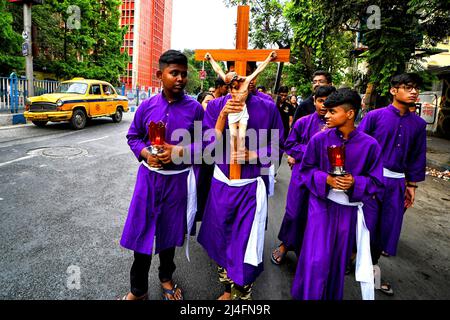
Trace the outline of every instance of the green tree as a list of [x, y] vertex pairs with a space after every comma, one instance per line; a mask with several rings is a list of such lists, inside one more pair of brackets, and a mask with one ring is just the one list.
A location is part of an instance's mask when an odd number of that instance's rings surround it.
[[13, 71], [18, 71], [24, 68], [24, 59], [21, 54], [21, 47], [22, 39], [20, 34], [13, 29], [13, 16], [9, 9], [10, 4], [5, 0], [0, 0], [0, 42], [2, 46], [0, 53], [0, 75], [7, 76]]
[[[250, 1], [242, 0], [224, 0], [225, 6], [249, 5], [251, 14], [250, 19], [250, 27], [249, 34], [250, 42], [254, 47], [260, 49], [269, 47], [274, 48], [287, 49], [291, 47], [292, 31], [288, 22], [283, 14], [283, 8], [287, 0], [254, 0]], [[284, 63], [278, 63], [279, 68], [273, 72], [272, 77], [276, 78], [271, 87], [275, 90], [279, 87], [281, 78], [283, 77], [283, 69]], [[273, 70], [272, 66], [269, 70]]]
[[[119, 26], [120, 13], [119, 8], [121, 0], [113, 0], [92, 1], [86, 0], [46, 0], [44, 4], [32, 7], [33, 31], [34, 57], [34, 70], [53, 73], [60, 79], [68, 79], [76, 76], [80, 77], [100, 79], [111, 82], [116, 86], [119, 82], [119, 77], [124, 71], [129, 58], [127, 54], [120, 51], [127, 28]], [[21, 6], [15, 5], [10, 8], [15, 20], [14, 25], [16, 30], [21, 30], [23, 23], [23, 19], [20, 15]]]
[[333, 17], [333, 11], [330, 11], [325, 1], [309, 0], [291, 0], [285, 7], [284, 13], [292, 28], [293, 36], [291, 51], [293, 63], [289, 68], [287, 84], [297, 86], [297, 92], [303, 96], [310, 95], [311, 86], [310, 81], [314, 72], [319, 69], [325, 70], [331, 73], [333, 77], [333, 83], [336, 85], [340, 84], [344, 79], [346, 71], [351, 64], [350, 53], [352, 46], [353, 37], [352, 32], [347, 31], [341, 27], [329, 24], [329, 18]]
[[[206, 70], [206, 78], [203, 82], [203, 91], [207, 91], [211, 87], [215, 87], [215, 81], [218, 77], [214, 70], [209, 62], [205, 61], [195, 61], [195, 54], [194, 50], [186, 49], [182, 52], [188, 57], [189, 68], [188, 71], [188, 84], [186, 89], [189, 93], [194, 94], [200, 93], [202, 85], [202, 81], [199, 77], [199, 70]], [[218, 62], [222, 68], [226, 73], [226, 66], [222, 62]]]

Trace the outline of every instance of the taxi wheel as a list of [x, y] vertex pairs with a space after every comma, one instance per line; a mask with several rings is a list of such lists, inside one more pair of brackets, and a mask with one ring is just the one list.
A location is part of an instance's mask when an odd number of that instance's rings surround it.
[[117, 123], [121, 121], [122, 119], [122, 117], [123, 113], [121, 108], [117, 108], [116, 112], [112, 117], [113, 122]]
[[47, 123], [49, 121], [32, 121], [33, 124], [39, 127], [44, 127]]
[[83, 110], [79, 109], [77, 109], [73, 111], [73, 113], [72, 117], [70, 121], [71, 127], [76, 130], [79, 130], [84, 128], [86, 124], [87, 120], [86, 114], [85, 114]]

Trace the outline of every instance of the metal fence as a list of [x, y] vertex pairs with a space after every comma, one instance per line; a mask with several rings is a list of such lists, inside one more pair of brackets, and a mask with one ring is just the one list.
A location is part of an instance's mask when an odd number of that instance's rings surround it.
[[[23, 78], [18, 78], [14, 73], [9, 77], [0, 77], [0, 111], [10, 111], [12, 114], [24, 110], [25, 100], [28, 96], [28, 80]], [[58, 81], [44, 80], [33, 80], [34, 92], [35, 97], [46, 93], [51, 93], [55, 91], [59, 83]]]
[[[27, 86], [28, 84], [28, 80], [24, 78], [18, 78], [14, 73], [9, 77], [0, 77], [0, 112], [5, 112], [18, 113], [23, 111], [25, 106], [25, 101], [28, 96]], [[125, 86], [117, 87], [116, 88], [117, 93], [127, 97], [132, 111], [144, 100], [159, 93], [161, 89], [153, 87], [139, 87], [132, 89], [126, 89]], [[34, 96], [38, 96], [43, 94], [50, 93], [55, 91], [59, 83], [58, 81], [44, 80], [33, 80], [34, 90]]]

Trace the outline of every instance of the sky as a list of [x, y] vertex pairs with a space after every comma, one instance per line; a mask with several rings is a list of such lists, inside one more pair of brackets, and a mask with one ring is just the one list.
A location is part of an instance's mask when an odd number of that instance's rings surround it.
[[227, 8], [224, 4], [223, 0], [173, 0], [172, 25], [172, 34], [171, 45], [172, 49], [180, 50], [187, 49], [232, 49], [236, 47], [234, 42], [236, 30], [235, 26], [237, 15], [237, 7]]

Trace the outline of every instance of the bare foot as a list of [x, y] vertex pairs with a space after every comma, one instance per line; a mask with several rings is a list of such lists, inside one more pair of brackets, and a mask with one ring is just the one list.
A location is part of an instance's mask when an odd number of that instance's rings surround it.
[[231, 293], [227, 292], [225, 292], [216, 300], [231, 300]]

